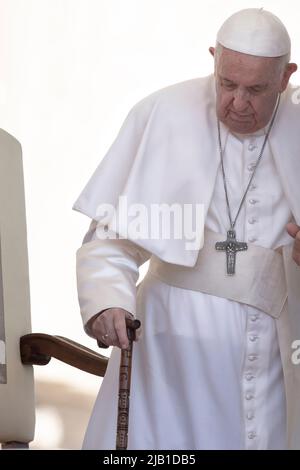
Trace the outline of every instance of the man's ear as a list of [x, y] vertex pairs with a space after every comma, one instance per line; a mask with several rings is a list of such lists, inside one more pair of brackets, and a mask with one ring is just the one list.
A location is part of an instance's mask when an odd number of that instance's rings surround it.
[[209, 49], [209, 53], [214, 57], [215, 53], [215, 48], [214, 47], [210, 47]]
[[289, 80], [292, 74], [296, 72], [298, 67], [297, 68], [297, 64], [293, 63], [289, 63], [286, 67], [283, 77], [282, 81], [281, 86], [280, 92], [282, 93], [286, 89], [289, 82]]

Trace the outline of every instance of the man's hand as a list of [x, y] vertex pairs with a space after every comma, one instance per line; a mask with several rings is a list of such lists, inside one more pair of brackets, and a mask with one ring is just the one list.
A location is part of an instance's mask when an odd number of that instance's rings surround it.
[[133, 319], [133, 315], [123, 309], [119, 308], [109, 308], [96, 317], [93, 322], [90, 326], [91, 331], [95, 338], [108, 346], [116, 346], [122, 349], [127, 349], [129, 346], [129, 342], [127, 334], [126, 327], [125, 318]]
[[291, 237], [292, 236], [295, 240], [294, 243], [292, 256], [297, 265], [300, 266], [300, 227], [297, 225], [293, 223], [289, 223], [287, 226], [287, 231]]

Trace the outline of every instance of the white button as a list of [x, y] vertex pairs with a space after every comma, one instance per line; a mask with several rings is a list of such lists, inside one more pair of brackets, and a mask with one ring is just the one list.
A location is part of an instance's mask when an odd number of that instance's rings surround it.
[[257, 221], [258, 220], [254, 218], [250, 218], [249, 220], [248, 218], [248, 223], [252, 225], [256, 223]]
[[250, 243], [253, 243], [258, 240], [257, 239], [256, 237], [249, 237], [248, 240]]
[[254, 439], [256, 437], [256, 433], [254, 432], [249, 432], [248, 435], [249, 440], [250, 439]]
[[258, 203], [259, 201], [256, 199], [250, 199], [249, 202], [251, 205], [254, 205]]
[[248, 420], [252, 420], [254, 417], [254, 412], [252, 411], [248, 411], [246, 416]]
[[249, 335], [249, 339], [251, 342], [255, 342], [258, 338], [258, 336], [256, 335], [251, 335], [250, 337]]
[[257, 189], [257, 185], [253, 184], [252, 183], [249, 189], [250, 191], [254, 191], [253, 190]]
[[245, 394], [245, 396], [246, 400], [250, 400], [254, 398], [253, 394], [252, 394], [248, 392]]
[[256, 165], [256, 163], [250, 163], [247, 168], [248, 168], [249, 171], [253, 171]]
[[248, 149], [250, 151], [252, 151], [256, 148], [258, 147], [254, 144], [249, 144]]
[[258, 358], [257, 357], [256, 355], [249, 355], [248, 357], [249, 361], [253, 362], [254, 361]]
[[252, 322], [254, 322], [258, 320], [259, 319], [259, 315], [252, 315], [250, 318]]
[[250, 374], [246, 374], [245, 377], [245, 378], [247, 381], [251, 381], [254, 377], [253, 375], [249, 373]]

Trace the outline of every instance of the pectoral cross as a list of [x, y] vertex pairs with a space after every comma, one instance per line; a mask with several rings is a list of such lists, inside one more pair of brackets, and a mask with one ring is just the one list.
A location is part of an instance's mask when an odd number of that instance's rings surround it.
[[218, 242], [214, 245], [217, 251], [226, 251], [227, 263], [227, 275], [235, 275], [236, 253], [239, 251], [247, 251], [248, 247], [247, 243], [241, 242], [236, 241], [236, 234], [235, 230], [230, 229], [227, 233], [227, 240], [223, 242]]

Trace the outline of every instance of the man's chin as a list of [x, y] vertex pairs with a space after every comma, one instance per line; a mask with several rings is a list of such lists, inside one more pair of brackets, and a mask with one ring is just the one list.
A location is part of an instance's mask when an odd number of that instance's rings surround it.
[[236, 120], [228, 119], [223, 123], [229, 128], [231, 132], [242, 134], [249, 134], [258, 131], [257, 124], [249, 121], [250, 122], [240, 122]]

